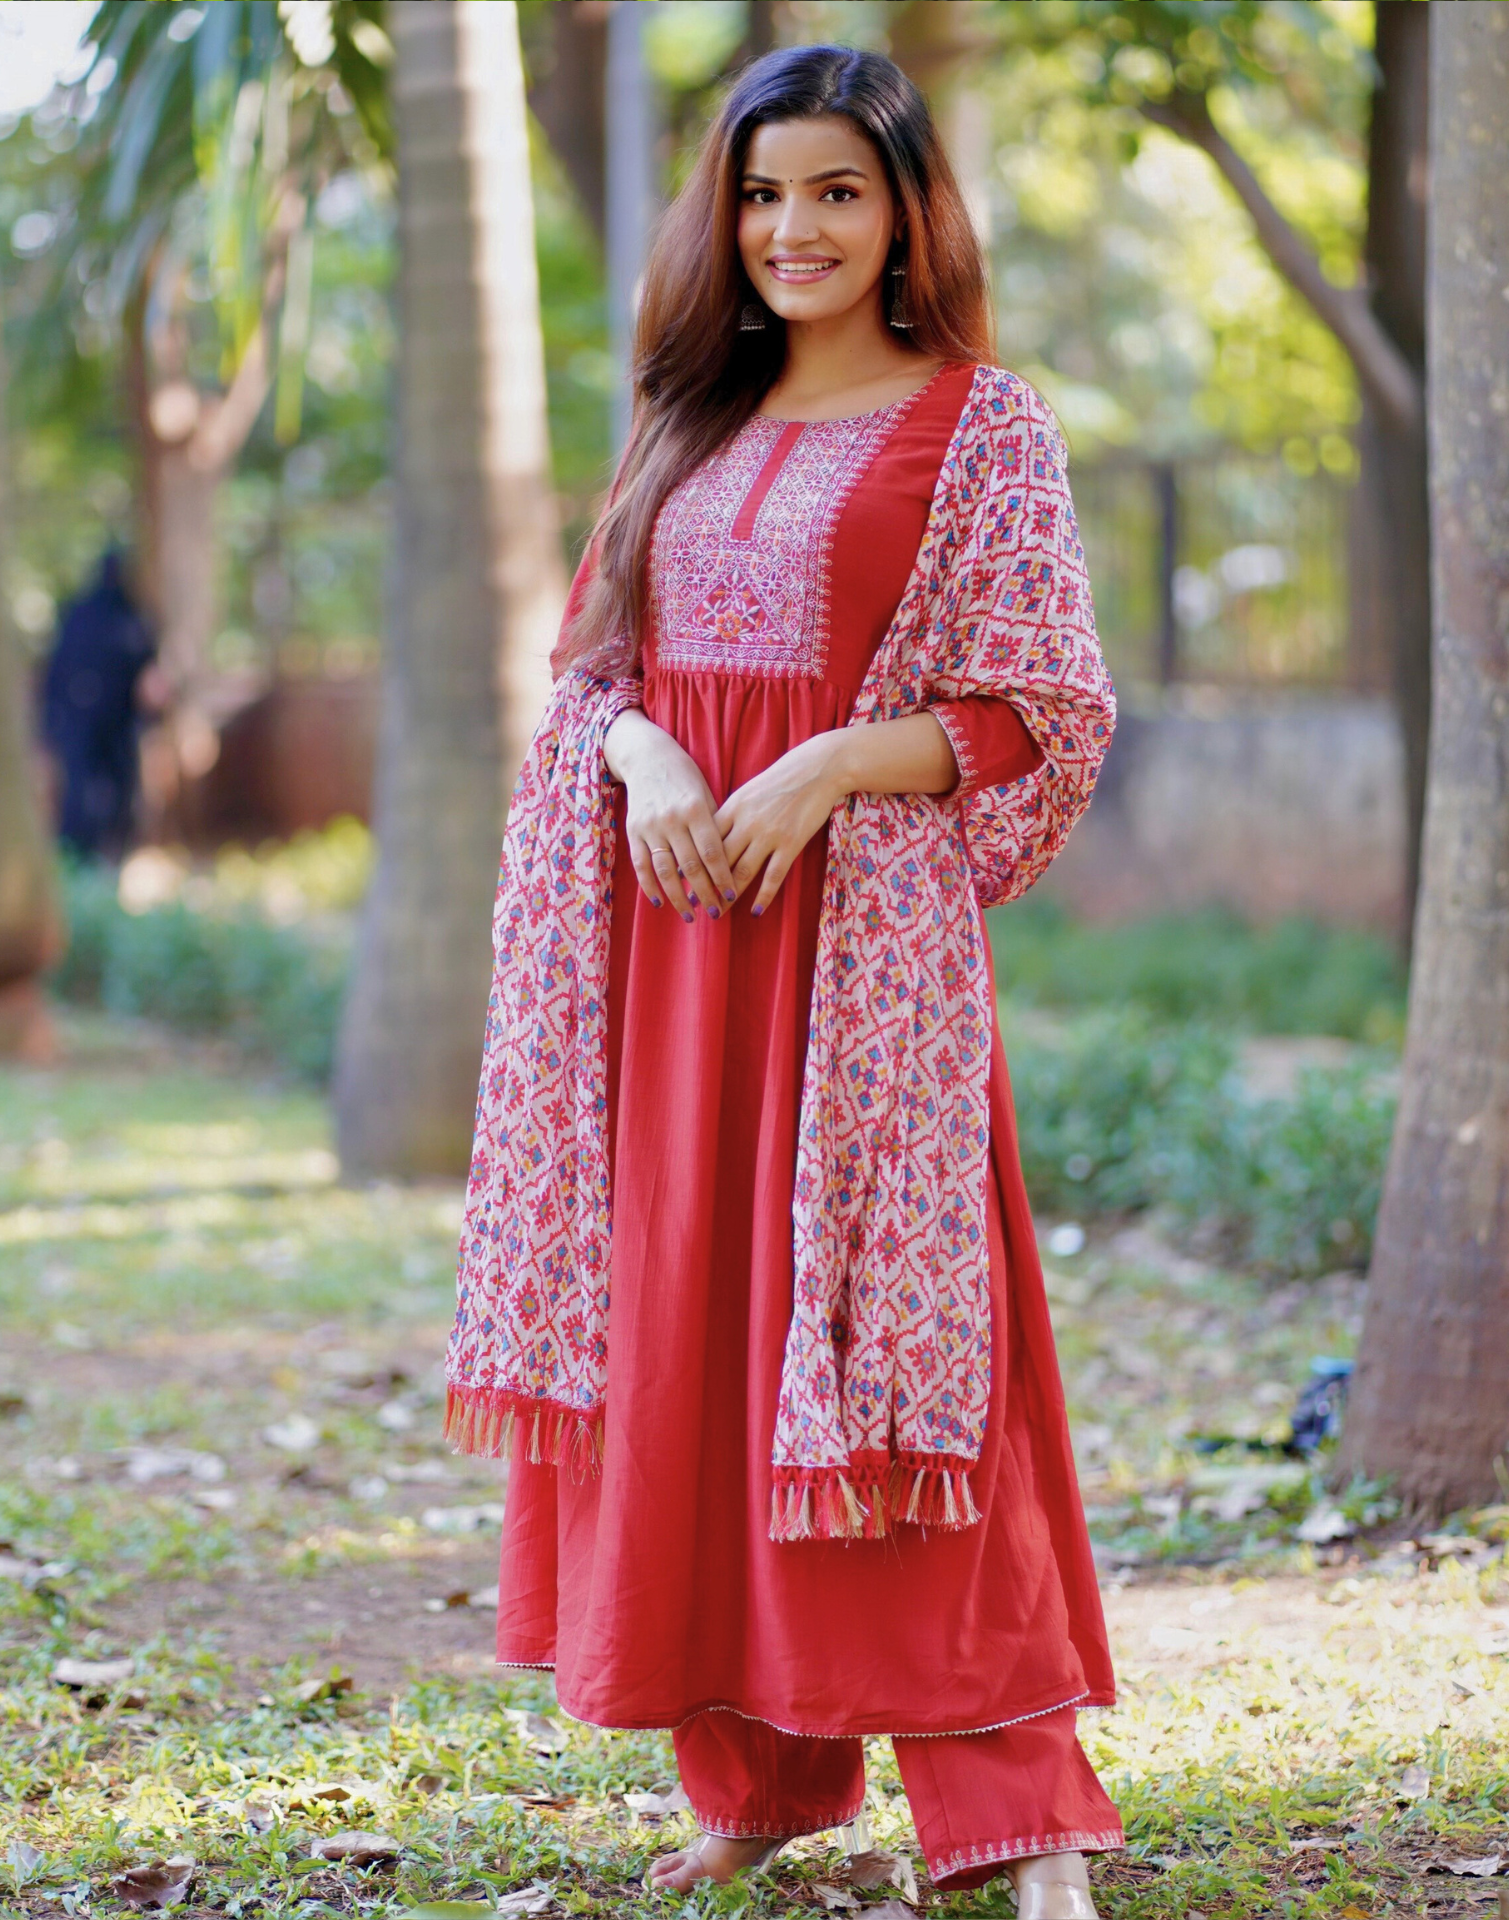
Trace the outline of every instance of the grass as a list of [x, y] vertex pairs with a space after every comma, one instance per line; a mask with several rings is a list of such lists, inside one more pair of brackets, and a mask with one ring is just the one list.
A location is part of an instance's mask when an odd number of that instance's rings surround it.
[[[320, 1099], [305, 1086], [127, 1020], [70, 1015], [67, 1067], [0, 1080], [0, 1533], [29, 1575], [0, 1579], [0, 1911], [30, 1915], [122, 1911], [110, 1882], [130, 1866], [192, 1855], [191, 1914], [400, 1914], [430, 1899], [481, 1901], [544, 1882], [559, 1913], [777, 1914], [821, 1910], [816, 1887], [842, 1877], [830, 1837], [802, 1845], [760, 1884], [648, 1902], [636, 1877], [685, 1827], [632, 1813], [624, 1793], [668, 1790], [676, 1777], [667, 1735], [595, 1731], [555, 1716], [547, 1676], [500, 1677], [488, 1664], [486, 1612], [445, 1602], [491, 1581], [496, 1532], [438, 1533], [425, 1515], [500, 1497], [489, 1463], [450, 1461], [439, 1447], [437, 1366], [449, 1313], [457, 1190], [338, 1187]], [[1433, 1861], [1509, 1851], [1509, 1583], [1491, 1540], [1503, 1516], [1464, 1517], [1456, 1542], [1376, 1557], [1364, 1537], [1316, 1549], [1295, 1536], [1321, 1492], [1303, 1466], [1272, 1470], [1247, 1501], [1225, 1499], [1253, 1459], [1191, 1452], [1194, 1432], [1275, 1439], [1313, 1352], [1351, 1350], [1361, 1301], [1355, 1278], [1276, 1286], [1174, 1253], [1145, 1226], [1130, 1226], [1047, 1263], [1050, 1292], [1123, 1688], [1121, 1707], [1081, 1723], [1086, 1746], [1126, 1815], [1130, 1850], [1096, 1865], [1100, 1910], [1118, 1920], [1482, 1912], [1497, 1882], [1430, 1871]], [[886, 1742], [871, 1743], [870, 1812], [876, 1843], [916, 1855], [905, 1802]], [[388, 1835], [397, 1857], [365, 1871], [314, 1859], [316, 1841], [351, 1827]], [[49, 1679], [59, 1657], [133, 1657], [129, 1679], [80, 1694]], [[131, 1474], [171, 1448], [217, 1457], [223, 1477]], [[1004, 1884], [944, 1901], [922, 1882], [927, 1912], [1008, 1914]], [[266, 1433], [296, 1413], [316, 1429], [304, 1451], [282, 1451]], [[1358, 1489], [1353, 1518], [1387, 1509], [1376, 1489]]]

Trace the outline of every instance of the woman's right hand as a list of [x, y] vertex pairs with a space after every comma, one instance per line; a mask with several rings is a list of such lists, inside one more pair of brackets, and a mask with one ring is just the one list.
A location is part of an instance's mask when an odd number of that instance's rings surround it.
[[634, 708], [616, 717], [605, 738], [604, 753], [609, 772], [627, 789], [626, 827], [633, 863], [642, 891], [655, 907], [665, 899], [690, 923], [699, 904], [716, 920], [737, 897], [722, 838], [714, 822], [715, 804], [701, 770], [674, 738]]

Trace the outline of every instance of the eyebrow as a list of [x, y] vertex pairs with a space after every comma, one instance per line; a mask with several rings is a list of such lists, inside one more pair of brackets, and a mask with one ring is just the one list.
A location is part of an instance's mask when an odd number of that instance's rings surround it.
[[[801, 184], [811, 185], [849, 175], [864, 179], [868, 178], [865, 170], [855, 165], [841, 165], [807, 176]], [[776, 177], [746, 171], [742, 178], [747, 182], [774, 186], [781, 183]]]

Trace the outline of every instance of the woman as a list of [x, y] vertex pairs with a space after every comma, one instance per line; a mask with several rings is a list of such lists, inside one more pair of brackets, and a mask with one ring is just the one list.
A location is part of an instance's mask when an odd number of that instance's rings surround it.
[[566, 613], [554, 692], [510, 808], [495, 926], [497, 956], [449, 1374], [448, 1430], [464, 1450], [513, 1454], [502, 1554], [498, 1654], [502, 1663], [555, 1668], [562, 1707], [604, 1727], [669, 1727], [702, 1838], [652, 1867], [649, 1885], [677, 1891], [764, 1865], [780, 1840], [850, 1822], [864, 1801], [862, 1735], [890, 1734], [934, 1884], [960, 1890], [1012, 1871], [1025, 1915], [1093, 1915], [1083, 1853], [1122, 1845], [1120, 1821], [1076, 1742], [1075, 1709], [1115, 1697], [1019, 1159], [979, 907], [1029, 886], [1086, 803], [1113, 721], [1054, 424], [1034, 392], [992, 363], [985, 269], [921, 96], [882, 56], [822, 46], [766, 55], [735, 86], [654, 248], [638, 320], [635, 432]]

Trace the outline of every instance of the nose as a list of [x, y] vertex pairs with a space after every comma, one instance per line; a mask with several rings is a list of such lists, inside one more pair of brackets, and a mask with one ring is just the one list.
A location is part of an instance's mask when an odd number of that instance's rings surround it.
[[819, 227], [811, 206], [802, 195], [792, 194], [783, 201], [774, 237], [780, 246], [795, 246], [818, 237]]

